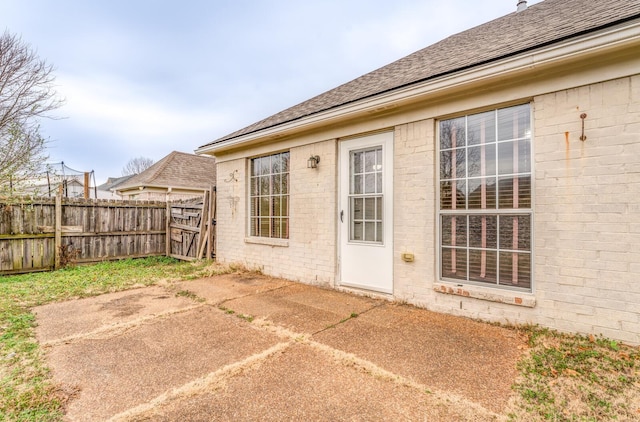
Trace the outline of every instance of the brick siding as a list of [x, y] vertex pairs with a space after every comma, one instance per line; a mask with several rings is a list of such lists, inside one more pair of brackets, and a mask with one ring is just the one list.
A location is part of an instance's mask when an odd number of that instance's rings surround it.
[[[565, 331], [600, 334], [633, 344], [640, 344], [640, 75], [534, 96], [532, 101], [534, 138], [533, 145], [534, 209], [533, 292], [527, 293], [442, 282], [438, 280], [437, 212], [436, 117], [427, 115], [422, 120], [394, 125], [394, 299], [438, 311], [505, 323], [534, 323]], [[247, 211], [246, 200], [246, 157], [218, 162], [218, 256], [221, 261], [240, 262], [261, 269], [267, 274], [319, 285], [335, 286], [337, 274], [337, 140], [316, 140], [305, 145], [291, 144], [291, 178], [290, 237], [285, 247], [246, 242]], [[322, 157], [318, 169], [306, 169], [306, 162], [311, 154]], [[586, 113], [585, 126], [586, 141], [580, 141], [582, 126], [581, 113]], [[415, 262], [403, 262], [402, 253], [414, 253]], [[272, 145], [274, 151], [287, 147], [286, 143]], [[235, 171], [237, 181], [227, 181]]]

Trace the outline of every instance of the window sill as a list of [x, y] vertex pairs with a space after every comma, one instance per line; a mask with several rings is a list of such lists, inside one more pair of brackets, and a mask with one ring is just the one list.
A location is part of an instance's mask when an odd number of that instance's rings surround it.
[[288, 247], [289, 243], [288, 239], [265, 238], [257, 237], [245, 237], [244, 242], [251, 244], [258, 244], [270, 246], [283, 247]]
[[492, 288], [488, 288], [472, 285], [461, 285], [450, 283], [440, 282], [436, 282], [433, 287], [435, 291], [439, 293], [455, 295], [508, 304], [532, 308], [536, 306], [536, 301], [535, 296], [529, 293], [503, 290]]

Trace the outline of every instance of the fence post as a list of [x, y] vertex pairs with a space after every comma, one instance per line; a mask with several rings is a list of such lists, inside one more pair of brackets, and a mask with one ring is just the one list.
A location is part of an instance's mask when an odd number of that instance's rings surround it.
[[166, 229], [165, 227], [166, 233], [166, 254], [164, 254], [168, 257], [171, 256], [171, 231], [170, 227], [171, 219], [171, 205], [169, 200], [167, 200], [166, 203]]
[[208, 219], [209, 229], [207, 245], [207, 260], [211, 260], [215, 251], [214, 243], [214, 231], [216, 228], [214, 223], [216, 216], [216, 187], [211, 185], [210, 192], [209, 217]]
[[210, 227], [207, 223], [209, 215], [210, 191], [204, 191], [202, 209], [201, 213], [200, 230], [198, 238], [198, 247], [196, 257], [198, 259], [202, 259], [205, 251], [206, 243], [209, 237], [209, 233]]
[[84, 199], [89, 199], [89, 182], [90, 184], [89, 174], [90, 173], [86, 172], [84, 174], [84, 187], [83, 185], [84, 191]]
[[62, 235], [62, 186], [61, 184], [55, 198], [55, 223], [54, 230], [55, 234], [54, 241], [54, 269], [60, 269], [60, 261], [61, 251], [62, 241], [61, 243]]

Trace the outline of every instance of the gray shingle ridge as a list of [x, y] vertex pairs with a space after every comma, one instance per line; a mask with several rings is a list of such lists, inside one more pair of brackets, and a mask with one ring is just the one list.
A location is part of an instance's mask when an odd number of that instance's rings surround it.
[[201, 148], [291, 122], [318, 113], [412, 85], [537, 49], [632, 20], [640, 18], [640, 0], [543, 0], [518, 13], [514, 12], [453, 35], [391, 63], [343, 84], [207, 144]]
[[172, 160], [175, 155], [176, 151], [172, 151], [172, 152], [140, 173], [134, 175], [125, 183], [120, 186], [121, 189], [126, 188], [130, 186], [135, 186], [143, 184], [148, 184], [157, 178], [160, 173], [168, 164]]
[[[127, 189], [133, 187], [145, 185], [192, 187], [207, 187], [215, 183], [215, 161], [212, 157], [206, 156], [200, 156], [189, 153], [176, 151], [172, 152], [142, 172], [134, 176], [118, 187], [118, 190]], [[211, 174], [206, 174], [208, 170]]]
[[124, 183], [132, 177], [134, 176], [132, 175], [126, 175], [128, 176], [113, 177], [109, 177], [106, 182], [96, 187], [99, 190], [107, 191], [116, 187]]

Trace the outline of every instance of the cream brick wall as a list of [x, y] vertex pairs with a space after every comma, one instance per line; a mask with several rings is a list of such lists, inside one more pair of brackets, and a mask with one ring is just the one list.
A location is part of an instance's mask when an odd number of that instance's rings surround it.
[[[247, 158], [220, 162], [217, 167], [218, 220], [217, 259], [222, 262], [241, 262], [252, 268], [259, 268], [266, 274], [298, 281], [323, 285], [333, 286], [335, 282], [336, 262], [336, 225], [335, 221], [336, 205], [336, 140], [331, 140], [290, 148], [290, 235], [288, 241], [270, 242], [274, 244], [256, 244], [247, 239]], [[312, 155], [318, 155], [321, 159], [317, 169], [307, 169], [307, 159]], [[232, 172], [238, 181], [230, 181]]]
[[[464, 285], [457, 294], [436, 293], [433, 288], [438, 269], [432, 265], [432, 246], [438, 242], [429, 231], [436, 211], [430, 183], [426, 186], [418, 186], [413, 196], [407, 187], [397, 198], [396, 209], [401, 211], [418, 205], [408, 198], [425, 196], [425, 245], [416, 246], [416, 250], [424, 250], [426, 263], [422, 264], [418, 253], [415, 264], [406, 264], [396, 259], [396, 296], [433, 310], [506, 323], [536, 323], [563, 331], [599, 334], [633, 344], [640, 343], [640, 75], [537, 96], [533, 98], [534, 134], [534, 279], [533, 295], [495, 292]], [[411, 145], [404, 149], [406, 132], [397, 128], [396, 133], [396, 150], [399, 162], [402, 156], [411, 156]], [[432, 179], [435, 171], [431, 152], [423, 155], [425, 179]], [[509, 294], [525, 301], [535, 300], [535, 306], [531, 307], [500, 303]], [[398, 217], [396, 233], [411, 234], [411, 223]], [[495, 300], [484, 300], [464, 296], [481, 290]], [[585, 126], [586, 141], [581, 142], [581, 113], [586, 113]], [[399, 164], [397, 178], [411, 184], [411, 178], [399, 176], [406, 173]], [[459, 286], [451, 284], [453, 292]], [[435, 139], [430, 132], [429, 142]]]
[[[351, 126], [340, 127], [271, 145], [264, 145], [218, 157], [218, 258], [222, 261], [241, 262], [262, 268], [265, 273], [307, 283], [335, 286], [337, 270], [336, 224], [337, 176], [337, 131], [343, 136], [360, 134], [383, 127], [391, 121], [419, 115], [415, 122], [393, 122], [394, 132], [394, 298], [436, 311], [506, 323], [535, 323], [565, 331], [600, 334], [633, 344], [640, 344], [640, 75], [550, 93], [546, 93], [544, 84], [533, 86], [523, 97], [523, 88], [504, 92], [502, 101], [531, 101], [533, 113], [534, 153], [534, 277], [532, 293], [513, 292], [492, 288], [443, 283], [438, 280], [437, 217], [436, 121], [444, 113], [451, 115], [453, 104], [461, 114], [480, 107], [495, 107], [496, 92], [476, 94], [464, 102], [413, 109], [404, 114], [384, 116], [367, 124], [360, 121]], [[246, 162], [248, 155], [284, 149], [291, 151], [291, 232], [287, 247], [247, 243]], [[306, 161], [311, 154], [322, 157], [318, 170], [306, 169]], [[581, 142], [581, 113], [586, 113], [585, 128], [586, 142]], [[403, 262], [401, 253], [414, 253], [415, 262]], [[227, 181], [235, 170], [237, 181]]]
[[[539, 96], [534, 98], [535, 138], [535, 269], [536, 291], [539, 301], [537, 316], [540, 323], [562, 329], [596, 333], [638, 344], [640, 340], [640, 272], [636, 265], [640, 259], [640, 151], [640, 76], [629, 77]], [[581, 113], [586, 113], [585, 126], [586, 141], [581, 142]]]
[[[433, 276], [436, 272], [435, 261], [436, 248], [435, 229], [435, 168], [434, 133], [435, 123], [432, 119], [396, 126], [394, 137], [394, 250], [394, 295], [398, 299], [426, 307], [433, 295], [432, 286]], [[414, 253], [414, 262], [405, 262], [400, 258], [403, 253]]]

